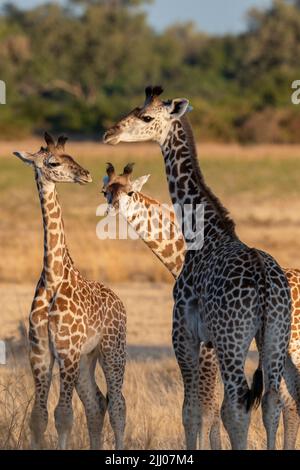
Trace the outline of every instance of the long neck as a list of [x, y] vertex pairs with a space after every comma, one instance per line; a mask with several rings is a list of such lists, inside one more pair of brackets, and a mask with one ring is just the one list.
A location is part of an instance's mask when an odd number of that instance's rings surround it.
[[45, 284], [49, 287], [54, 287], [61, 282], [64, 274], [64, 268], [67, 263], [72, 263], [67, 250], [61, 209], [54, 183], [42, 181], [40, 177], [36, 174], [36, 181], [39, 194], [43, 220], [44, 236], [44, 252], [43, 273]]
[[[200, 216], [202, 207], [204, 212], [200, 222], [203, 229], [203, 240], [200, 236], [200, 241], [204, 243], [197, 247], [198, 240], [192, 246], [191, 250], [202, 248], [202, 254], [210, 252], [218, 246], [220, 242], [228, 239], [237, 238], [235, 233], [233, 221], [229, 218], [229, 214], [218, 199], [207, 186], [205, 182], [199, 166], [194, 138], [188, 119], [184, 116], [179, 120], [174, 121], [165, 141], [161, 147], [164, 158], [169, 190], [172, 201], [180, 210], [182, 214], [184, 222], [182, 228], [186, 242], [190, 241], [186, 227], [192, 228], [192, 232], [197, 233], [199, 221], [195, 215]], [[190, 222], [187, 218], [186, 215], [190, 215]], [[188, 213], [192, 210], [193, 216]]]
[[182, 268], [185, 256], [185, 243], [176, 219], [174, 212], [161, 204], [157, 201], [141, 193], [137, 192], [131, 197], [130, 206], [123, 215], [139, 236], [151, 250], [160, 260], [175, 278], [177, 278]]

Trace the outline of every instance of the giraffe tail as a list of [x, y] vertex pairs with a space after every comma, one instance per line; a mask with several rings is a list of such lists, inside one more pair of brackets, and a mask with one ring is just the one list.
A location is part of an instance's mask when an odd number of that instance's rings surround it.
[[[254, 373], [251, 387], [248, 391], [246, 395], [246, 408], [247, 412], [254, 408], [258, 408], [261, 402], [263, 391], [264, 386], [262, 366], [262, 362], [263, 348], [262, 346], [265, 329], [265, 325], [263, 320], [261, 329], [256, 335], [256, 343], [259, 354], [259, 362], [257, 368]], [[264, 264], [259, 253], [256, 249], [250, 249], [251, 253], [258, 262], [263, 273], [265, 279], [265, 269]], [[263, 312], [266, 311], [265, 286], [264, 287], [263, 292], [260, 292], [261, 296], [261, 300], [263, 304]], [[262, 317], [264, 318], [264, 312]]]
[[257, 409], [260, 404], [261, 400], [263, 391], [263, 374], [262, 370], [260, 366], [259, 365], [253, 376], [253, 379], [252, 384], [250, 389], [247, 393], [246, 402], [246, 408], [247, 412], [251, 410], [253, 407]]

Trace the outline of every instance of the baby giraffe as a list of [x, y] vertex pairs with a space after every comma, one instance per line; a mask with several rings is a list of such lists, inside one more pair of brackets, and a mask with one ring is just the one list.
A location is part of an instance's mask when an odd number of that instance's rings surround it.
[[[44, 259], [42, 272], [35, 293], [31, 309], [29, 324], [30, 361], [35, 384], [35, 398], [30, 421], [33, 448], [41, 448], [48, 420], [47, 404], [54, 360], [58, 362], [60, 377], [60, 392], [59, 399], [55, 412], [55, 423], [58, 434], [58, 448], [66, 449], [73, 421], [72, 396], [75, 388], [85, 408], [91, 448], [96, 449], [102, 447], [102, 432], [104, 417], [107, 407], [114, 433], [116, 449], [122, 449], [125, 424], [125, 402], [122, 392], [126, 355], [126, 314], [123, 304], [113, 291], [99, 283], [86, 280], [74, 266], [66, 244], [62, 214], [55, 186], [56, 182], [70, 182], [84, 184], [92, 181], [90, 174], [65, 153], [64, 146], [67, 139], [61, 135], [56, 145], [51, 136], [46, 133], [45, 138], [47, 145], [35, 153], [21, 152], [13, 152], [17, 157], [33, 167], [42, 211], [44, 231]], [[107, 385], [107, 400], [98, 388], [94, 376], [97, 359], [102, 367]]]
[[[134, 168], [132, 163], [125, 166], [122, 174], [117, 175], [112, 164], [107, 162], [107, 174], [103, 179], [103, 193], [108, 203], [107, 213], [119, 212], [144, 242], [169, 271], [176, 280], [180, 274], [184, 263], [186, 248], [186, 244], [174, 210], [168, 208], [156, 200], [140, 192], [150, 175], [142, 176], [134, 180], [130, 179]], [[201, 418], [201, 423], [199, 427], [199, 446], [201, 450], [208, 449], [217, 450], [222, 448], [220, 423], [221, 425], [220, 409], [221, 393], [219, 368], [214, 350], [202, 343], [200, 347], [199, 358], [199, 399]]]

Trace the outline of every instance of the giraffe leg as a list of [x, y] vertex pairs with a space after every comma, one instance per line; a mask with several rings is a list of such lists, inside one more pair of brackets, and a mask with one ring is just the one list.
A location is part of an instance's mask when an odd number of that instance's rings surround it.
[[267, 449], [271, 450], [275, 449], [276, 443], [276, 436], [279, 424], [280, 416], [284, 403], [281, 393], [281, 387], [283, 375], [285, 373], [284, 366], [288, 364], [288, 361], [286, 355], [286, 350], [277, 343], [276, 331], [274, 327], [273, 335], [269, 334], [273, 331], [272, 325], [270, 325], [270, 333], [266, 328], [266, 332], [264, 338], [262, 361], [264, 380], [264, 385], [265, 391], [262, 400], [262, 413], [263, 423], [266, 430], [267, 438]]
[[182, 410], [182, 419], [185, 432], [186, 446], [188, 450], [195, 450], [197, 447], [197, 438], [201, 424], [200, 406], [199, 399], [199, 351], [200, 343], [197, 335], [191, 332], [189, 328], [189, 319], [190, 313], [188, 309], [184, 313], [182, 308], [175, 305], [173, 315], [173, 332], [172, 334], [173, 346], [177, 361], [180, 368], [184, 386], [184, 398]]
[[267, 433], [267, 449], [271, 450], [275, 449], [276, 440], [276, 436], [279, 423], [280, 416], [282, 409], [282, 405], [280, 397], [279, 391], [273, 388], [269, 388], [264, 394], [262, 401], [262, 409], [263, 423]]
[[[73, 423], [73, 413], [72, 400], [74, 388], [79, 376], [79, 357], [75, 360], [68, 357], [65, 359], [59, 359], [60, 377], [60, 393], [59, 400], [54, 412], [56, 429], [58, 434], [58, 448], [62, 450], [67, 449], [69, 438]], [[69, 372], [65, 364], [65, 360], [71, 361], [72, 367]]]
[[[271, 449], [275, 448], [276, 435], [279, 423], [281, 407], [277, 407], [277, 403], [280, 403], [280, 396], [276, 389], [278, 388], [278, 384], [276, 387], [276, 381], [273, 379], [275, 386], [274, 390], [270, 387], [268, 371], [266, 365], [263, 361], [263, 349], [265, 346], [264, 342], [264, 337], [260, 329], [255, 336], [256, 345], [259, 353], [259, 361], [257, 370], [265, 370], [264, 379], [265, 393], [262, 399], [262, 413], [263, 423], [266, 430], [267, 436], [267, 448]], [[283, 388], [281, 388], [282, 393]]]
[[214, 450], [222, 450], [221, 428], [221, 422], [220, 417], [221, 419], [220, 410], [220, 406], [219, 404], [218, 410], [218, 414], [215, 418], [210, 430], [210, 441], [211, 449]]
[[122, 389], [124, 377], [126, 359], [125, 344], [121, 338], [117, 335], [111, 339], [115, 344], [108, 343], [109, 347], [106, 347], [104, 340], [102, 341], [99, 359], [101, 365], [104, 373], [107, 385], [107, 389], [108, 411], [111, 425], [114, 433], [115, 441], [115, 448], [118, 450], [122, 450], [124, 446], [124, 435], [126, 420], [126, 406], [124, 397], [122, 393]]
[[284, 450], [293, 450], [295, 449], [298, 431], [299, 430], [300, 420], [298, 413], [296, 404], [294, 403], [285, 404], [283, 411], [284, 436]]
[[103, 446], [103, 438], [102, 433], [105, 413], [107, 406], [107, 401], [106, 399], [98, 387], [95, 380], [95, 368], [97, 360], [97, 350], [87, 355], [82, 355], [80, 363], [80, 370], [78, 380], [76, 386], [76, 390], [84, 406], [86, 415], [90, 441], [90, 449], [101, 449]]
[[29, 426], [31, 431], [31, 446], [34, 450], [43, 448], [43, 443], [44, 435], [48, 422], [48, 411], [47, 406], [49, 391], [51, 383], [54, 358], [49, 346], [48, 321], [49, 300], [45, 289], [43, 285], [43, 281], [41, 278], [37, 285], [31, 308], [29, 319], [29, 358], [35, 386], [35, 395], [34, 402], [31, 414]]
[[46, 430], [48, 422], [48, 413], [47, 404], [52, 375], [54, 359], [49, 350], [48, 342], [43, 344], [40, 340], [38, 344], [34, 345], [34, 353], [32, 346], [30, 350], [30, 360], [35, 386], [35, 397], [30, 419], [31, 441], [31, 448], [35, 449], [39, 449], [43, 448], [43, 442], [44, 434]]
[[232, 448], [232, 450], [243, 450], [247, 448], [247, 439], [250, 420], [250, 412], [247, 412], [243, 398], [248, 391], [248, 385], [245, 377], [242, 374], [241, 377], [230, 377], [226, 383], [224, 389], [224, 397], [221, 409], [221, 414], [224, 426], [229, 436]]
[[298, 413], [297, 405], [298, 401], [297, 387], [297, 383], [299, 379], [299, 362], [296, 357], [293, 358], [288, 354], [283, 378], [280, 385], [280, 395], [283, 402], [283, 414], [284, 436], [284, 450], [294, 450], [296, 445], [297, 435], [300, 423], [300, 416]]
[[220, 423], [221, 419], [220, 414], [219, 377], [219, 368], [217, 359], [213, 349], [212, 348], [208, 348], [202, 343], [200, 347], [199, 362], [199, 393], [200, 411], [201, 417], [199, 433], [199, 446], [200, 450], [205, 450], [210, 449], [216, 450], [221, 449]]
[[250, 328], [249, 329], [246, 336], [244, 329], [241, 330], [240, 335], [244, 334], [244, 343], [242, 348], [239, 344], [233, 343], [229, 335], [223, 337], [223, 342], [218, 344], [216, 352], [219, 361], [222, 378], [224, 385], [224, 396], [221, 411], [221, 415], [224, 426], [229, 436], [231, 446], [233, 450], [243, 450], [247, 448], [247, 443], [248, 431], [250, 422], [251, 412], [247, 410], [247, 397], [249, 394], [249, 388], [244, 371], [244, 367], [247, 354], [252, 339], [254, 335]]

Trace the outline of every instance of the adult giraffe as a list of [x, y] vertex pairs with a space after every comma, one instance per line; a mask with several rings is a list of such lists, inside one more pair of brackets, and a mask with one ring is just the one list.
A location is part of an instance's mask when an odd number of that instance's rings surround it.
[[[167, 178], [172, 202], [182, 208], [183, 214], [186, 205], [196, 208], [199, 204], [204, 204], [204, 245], [187, 251], [183, 268], [174, 286], [173, 345], [184, 383], [183, 422], [188, 449], [195, 449], [201, 419], [199, 403], [199, 371], [198, 364], [200, 343], [212, 344], [218, 358], [224, 387], [224, 397], [221, 410], [222, 419], [229, 436], [233, 449], [246, 449], [251, 407], [262, 393], [261, 374], [255, 374], [252, 386], [249, 390], [244, 371], [245, 360], [252, 340], [256, 335], [260, 336], [259, 342], [265, 389], [262, 403], [263, 419], [267, 434], [267, 448], [273, 450], [282, 405], [278, 394], [285, 365], [290, 333], [291, 296], [285, 273], [271, 256], [259, 250], [247, 246], [236, 236], [234, 224], [227, 211], [206, 184], [197, 159], [196, 148], [191, 127], [185, 114], [189, 107], [189, 100], [181, 98], [163, 102], [159, 97], [163, 90], [159, 87], [147, 87], [145, 104], [141, 107], [136, 108], [105, 133], [103, 142], [114, 144], [124, 141], [131, 142], [154, 140], [160, 144], [164, 159]], [[191, 225], [195, 230], [195, 219]]]
[[[133, 164], [126, 165], [121, 175], [116, 175], [113, 165], [108, 164], [107, 175], [103, 179], [104, 183], [103, 192], [107, 200], [109, 207], [122, 215], [145, 243], [176, 279], [180, 273], [183, 265], [186, 251], [186, 246], [174, 212], [169, 208], [164, 207], [159, 201], [140, 192], [150, 175], [143, 176], [131, 181]], [[297, 409], [300, 409], [300, 270], [285, 267], [284, 271], [286, 275], [291, 289], [292, 303], [291, 334], [289, 346], [289, 352], [291, 361], [287, 361], [280, 389], [281, 398], [283, 402], [284, 450], [291, 450], [295, 448], [300, 419]], [[202, 343], [200, 348], [199, 367], [200, 383], [199, 383], [201, 419], [201, 425], [199, 433], [199, 449], [208, 449], [210, 439], [210, 446], [213, 450], [221, 448], [220, 424], [220, 398], [219, 375], [217, 359], [213, 349], [207, 347]]]
[[[48, 146], [35, 153], [14, 152], [22, 161], [33, 167], [42, 211], [44, 232], [44, 260], [42, 272], [33, 299], [29, 321], [30, 360], [35, 386], [35, 398], [30, 421], [33, 448], [41, 448], [48, 420], [47, 400], [51, 381], [54, 360], [58, 361], [60, 376], [60, 392], [58, 404], [55, 410], [55, 423], [58, 434], [58, 445], [60, 449], [66, 449], [73, 422], [72, 397], [75, 388], [84, 406], [87, 419], [91, 448], [96, 449], [102, 446], [102, 432], [104, 417], [107, 407], [115, 437], [116, 448], [122, 448], [125, 423], [125, 403], [122, 393], [122, 388], [126, 356], [126, 314], [123, 304], [114, 292], [100, 283], [86, 280], [74, 266], [67, 247], [61, 209], [56, 190], [56, 182], [68, 182], [84, 184], [92, 181], [90, 174], [65, 153], [64, 147], [66, 138], [61, 136], [56, 144], [50, 135], [46, 133], [44, 137]], [[94, 375], [97, 358], [102, 366], [107, 384], [107, 399], [101, 392], [96, 384]]]

